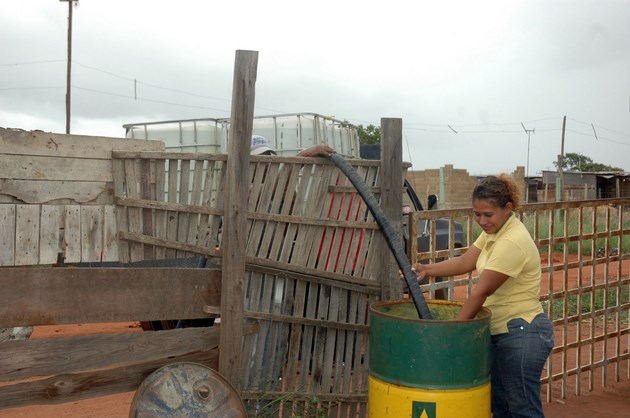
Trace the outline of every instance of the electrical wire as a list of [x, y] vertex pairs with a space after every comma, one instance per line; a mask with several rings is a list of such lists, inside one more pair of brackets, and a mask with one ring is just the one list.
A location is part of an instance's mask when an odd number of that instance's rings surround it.
[[[495, 134], [522, 134], [522, 129], [516, 127], [525, 123], [529, 125], [549, 121], [557, 121], [562, 117], [546, 117], [524, 121], [513, 122], [470, 124], [407, 122], [404, 127], [404, 131], [416, 131], [434, 133], [446, 133], [458, 135]], [[204, 95], [184, 90], [161, 86], [156, 84], [148, 83], [76, 61], [72, 60], [74, 64], [80, 67], [105, 74], [111, 77], [156, 89], [203, 99], [216, 100], [231, 104], [231, 100], [214, 96]], [[229, 113], [230, 109], [219, 109], [215, 107], [185, 104], [162, 100], [141, 97], [115, 93], [73, 85], [72, 88], [88, 92], [118, 97], [131, 100], [162, 104], [174, 106], [215, 111]], [[630, 138], [630, 133], [623, 132], [588, 122], [583, 121], [573, 118], [566, 118], [575, 123], [584, 125], [592, 128], [592, 132], [587, 133], [573, 129], [566, 129], [566, 131], [575, 134], [622, 145], [630, 146], [630, 143], [625, 142], [605, 136], [597, 135], [595, 128], [626, 137]], [[53, 60], [30, 61], [0, 64], [0, 67], [14, 67], [55, 63], [63, 63], [67, 60]], [[32, 90], [61, 89], [66, 87], [60, 86], [35, 86], [31, 87], [1, 87], [0, 91], [21, 91]], [[549, 128], [543, 129], [534, 127], [536, 132], [559, 132], [561, 128]], [[378, 125], [378, 123], [357, 119], [348, 118], [364, 124]], [[287, 113], [279, 110], [256, 106], [258, 108], [274, 112]], [[513, 125], [515, 129], [504, 129]], [[469, 129], [487, 127], [490, 129]]]

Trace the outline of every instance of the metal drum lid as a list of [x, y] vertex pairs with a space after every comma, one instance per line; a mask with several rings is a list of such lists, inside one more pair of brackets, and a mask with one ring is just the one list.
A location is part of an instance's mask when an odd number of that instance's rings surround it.
[[133, 399], [130, 411], [129, 418], [162, 418], [181, 417], [200, 418], [213, 417], [242, 418], [246, 417], [245, 407], [238, 393], [234, 388], [221, 374], [210, 368], [200, 364], [188, 362], [179, 362], [164, 366], [151, 373], [139, 386]]

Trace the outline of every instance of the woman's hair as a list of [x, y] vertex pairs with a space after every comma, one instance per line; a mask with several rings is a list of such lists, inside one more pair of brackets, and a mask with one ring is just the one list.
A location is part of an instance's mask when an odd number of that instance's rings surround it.
[[481, 199], [493, 201], [496, 205], [502, 208], [509, 202], [511, 202], [514, 210], [518, 210], [520, 207], [520, 201], [521, 193], [517, 184], [513, 178], [507, 174], [503, 173], [496, 176], [489, 176], [483, 179], [474, 189], [472, 195], [472, 201]]

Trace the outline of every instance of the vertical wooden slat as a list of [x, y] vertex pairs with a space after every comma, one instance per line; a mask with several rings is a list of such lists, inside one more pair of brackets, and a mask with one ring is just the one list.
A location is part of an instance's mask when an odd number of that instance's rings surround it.
[[[590, 331], [586, 342], [589, 348], [589, 364], [593, 364], [595, 360], [595, 348], [596, 320], [597, 320], [594, 307], [595, 305], [595, 291], [594, 286], [597, 273], [596, 269], [597, 264], [593, 263], [591, 267], [591, 286], [589, 298], [590, 306], [589, 318], [590, 320]], [[590, 368], [588, 374], [588, 390], [591, 391], [594, 389], [594, 381], [595, 379], [594, 368]], [[597, 212], [597, 207], [592, 211], [591, 220], [593, 227], [593, 232], [597, 232], [597, 223], [598, 219]], [[592, 239], [592, 257], [597, 258], [597, 246], [596, 239]], [[562, 384], [563, 388], [567, 386], [567, 381], [563, 379]], [[553, 288], [550, 288], [550, 294], [553, 293]], [[565, 399], [564, 395], [561, 399]], [[565, 390], [562, 391], [564, 394]]]
[[[248, 343], [244, 348], [243, 353], [248, 357], [244, 357], [244, 361], [248, 361], [243, 369], [243, 380], [250, 387], [258, 389], [259, 381], [256, 380], [258, 375], [257, 364], [262, 356], [260, 352], [259, 345], [260, 340], [264, 339], [267, 324], [260, 324], [257, 334], [246, 337]], [[250, 271], [246, 275], [247, 291], [244, 302], [244, 309], [255, 311], [261, 309], [259, 305], [263, 286], [264, 274]]]
[[[151, 162], [147, 159], [142, 159], [140, 163], [140, 177], [139, 181], [140, 191], [140, 196], [146, 200], [151, 200], [152, 196], [151, 179]], [[153, 236], [153, 211], [147, 208], [141, 209], [142, 217], [142, 233], [149, 236]], [[154, 248], [149, 245], [143, 245], [143, 259], [150, 260], [155, 258]]]
[[[330, 393], [333, 386], [333, 377], [332, 373], [334, 369], [335, 361], [340, 362], [341, 358], [336, 358], [335, 353], [336, 355], [335, 347], [338, 342], [337, 339], [337, 330], [334, 328], [327, 328], [326, 331], [322, 376], [322, 381], [321, 388], [326, 393]], [[340, 301], [341, 293], [339, 288], [332, 287], [330, 294], [330, 298], [327, 309], [327, 319], [335, 322], [339, 321]]]
[[15, 265], [31, 265], [38, 264], [39, 258], [39, 244], [40, 222], [40, 205], [16, 205], [16, 228], [15, 235], [16, 239], [15, 250]]
[[[205, 172], [204, 165], [204, 160], [194, 160], [193, 175], [193, 180], [190, 203], [197, 206], [202, 204], [202, 189]], [[193, 244], [197, 243], [200, 230], [200, 214], [192, 214], [189, 221], [187, 243]]]
[[[332, 195], [328, 190], [328, 186], [335, 183], [337, 168], [331, 165], [315, 166], [315, 171], [312, 177], [312, 182], [309, 197], [309, 202], [312, 202], [307, 209], [311, 218], [327, 219], [330, 207], [332, 203]], [[297, 253], [302, 255], [307, 258], [302, 262], [306, 267], [323, 269], [325, 265], [325, 258], [326, 238], [326, 227], [318, 226], [309, 226], [304, 229], [304, 235], [300, 227], [300, 233], [301, 237], [297, 240]]]
[[[157, 202], [165, 202], [166, 174], [166, 160], [161, 159], [156, 161], [155, 172], [155, 198]], [[157, 210], [155, 216], [155, 236], [159, 238], [167, 238], [167, 210]], [[155, 250], [155, 255], [156, 259], [165, 259], [166, 249], [163, 247], [157, 247]]]
[[[125, 167], [125, 183], [127, 190], [127, 197], [137, 199], [141, 198], [141, 192], [139, 182], [140, 181], [138, 172], [139, 166], [134, 159], [128, 159], [124, 161]], [[130, 232], [137, 233], [142, 233], [142, 208], [128, 208], [128, 227]], [[131, 261], [138, 261], [144, 259], [144, 252], [142, 244], [132, 242], [130, 245], [130, 257]]]
[[[208, 160], [206, 163], [205, 176], [202, 196], [201, 197], [201, 205], [208, 208], [212, 207], [212, 199], [214, 190], [216, 186], [215, 183], [216, 179], [215, 174], [216, 161], [212, 160]], [[197, 245], [210, 246], [214, 247], [216, 244], [210, 238], [210, 216], [206, 214], [202, 214], [199, 218], [199, 230], [196, 242]]]
[[[112, 160], [112, 165], [114, 185], [114, 198], [122, 198], [126, 196], [125, 183], [125, 165], [124, 160], [118, 158]], [[117, 229], [123, 231], [128, 231], [128, 210], [126, 206], [116, 205], [116, 219]], [[129, 246], [128, 242], [121, 240], [118, 244], [118, 258], [121, 263], [126, 263], [130, 261]]]
[[[287, 392], [298, 391], [298, 386], [297, 373], [298, 369], [300, 349], [301, 345], [303, 326], [296, 324], [291, 325], [291, 331], [287, 357], [286, 388]], [[304, 309], [307, 284], [304, 280], [297, 280], [295, 284], [295, 292], [291, 295], [293, 303], [293, 307], [292, 312], [295, 317], [302, 317]]]
[[[305, 202], [306, 194], [310, 181], [312, 170], [312, 165], [296, 165], [292, 167], [293, 172], [292, 177], [294, 182], [297, 182], [296, 191], [294, 195], [292, 203], [285, 213], [298, 217], [304, 216], [305, 212]], [[287, 226], [285, 238], [277, 260], [289, 263], [294, 255], [299, 257], [294, 251], [297, 245], [300, 226], [296, 223], [292, 223]], [[299, 177], [295, 178], [296, 174]]]
[[[190, 177], [191, 175], [190, 170], [191, 160], [181, 160], [180, 163], [179, 192], [178, 202], [181, 204], [189, 204], [190, 196]], [[187, 242], [188, 236], [188, 229], [190, 222], [191, 214], [186, 212], [180, 212], [178, 215], [177, 230], [177, 241], [183, 243]], [[188, 254], [184, 251], [177, 250], [176, 257], [184, 257]]]
[[41, 223], [40, 236], [39, 259], [41, 264], [53, 264], [57, 262], [58, 256], [62, 251], [60, 247], [61, 241], [61, 229], [63, 225], [63, 207], [59, 205], [41, 205]]
[[0, 266], [10, 266], [15, 265], [15, 254], [16, 210], [16, 205], [12, 204], [0, 204]]
[[[372, 248], [375, 244], [375, 237], [381, 233], [377, 230], [359, 230], [359, 240], [356, 245], [360, 245], [356, 252], [356, 258], [357, 258], [355, 275], [361, 277], [370, 278], [370, 271], [368, 267], [368, 263], [376, 262], [379, 258], [377, 257], [368, 257], [368, 254], [373, 250]], [[366, 184], [370, 186], [376, 186], [377, 184], [380, 168], [378, 167], [368, 167], [365, 177]], [[374, 220], [364, 201], [360, 200], [360, 206], [358, 209], [358, 219], [367, 222], [374, 222]]]
[[103, 239], [103, 211], [101, 206], [82, 206], [81, 211], [81, 245], [82, 249], [81, 254], [81, 262], [97, 262], [101, 260], [101, 255]]
[[79, 205], [66, 205], [64, 208], [64, 239], [65, 261], [68, 263], [77, 263], [81, 261], [81, 253], [82, 249], [81, 240], [81, 210]]
[[245, 247], [247, 215], [247, 207], [249, 159], [251, 140], [258, 54], [254, 51], [237, 51], [234, 76], [231, 118], [232, 123], [229, 135], [224, 214], [222, 285], [221, 312], [222, 327], [229, 329], [229, 333], [222, 332], [220, 336], [220, 345], [219, 372], [236, 386], [242, 371], [241, 356], [243, 332], [242, 328], [244, 295], [245, 257], [243, 250]]
[[[263, 213], [272, 213], [272, 200], [277, 187], [277, 179], [279, 175], [279, 163], [269, 163], [265, 167], [261, 175], [260, 167], [257, 168], [254, 183], [251, 188], [253, 195], [249, 198], [248, 207], [255, 211]], [[247, 243], [246, 254], [258, 257], [267, 258], [269, 241], [269, 237], [274, 229], [272, 223], [264, 220], [255, 220], [253, 221], [248, 221], [249, 228], [247, 236]], [[267, 237], [266, 243], [264, 238]]]
[[[223, 214], [224, 204], [226, 169], [225, 171], [226, 164], [223, 160], [219, 165], [220, 169], [217, 184], [216, 196], [213, 201], [211, 200], [209, 204], [212, 208], [219, 209]], [[210, 229], [209, 242], [208, 246], [211, 248], [220, 246], [220, 242], [222, 238], [220, 231], [222, 227], [223, 216], [219, 215], [212, 215], [209, 220]]]
[[[170, 159], [168, 165], [168, 202], [177, 202], [178, 198], [178, 168], [179, 164], [177, 159]], [[178, 235], [178, 221], [179, 213], [174, 211], [169, 211], [167, 214], [167, 239], [175, 241]], [[166, 249], [166, 258], [175, 258], [176, 254], [176, 250], [172, 249]]]
[[116, 208], [112, 205], [103, 205], [103, 222], [102, 226], [103, 230], [102, 261], [117, 261], [119, 260], [118, 256], [119, 252], [118, 246], [116, 216]]

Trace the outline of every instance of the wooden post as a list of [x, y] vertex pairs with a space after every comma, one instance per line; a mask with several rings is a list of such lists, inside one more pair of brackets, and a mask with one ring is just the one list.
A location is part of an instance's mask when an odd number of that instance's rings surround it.
[[233, 89], [231, 113], [231, 125], [229, 133], [222, 241], [222, 269], [221, 326], [219, 353], [219, 372], [236, 387], [241, 373], [244, 306], [245, 254], [247, 214], [247, 204], [249, 188], [249, 164], [255, 95], [255, 86], [257, 71], [258, 52], [237, 50], [236, 54], [233, 83]]
[[[404, 180], [402, 169], [402, 118], [381, 118], [382, 133], [381, 142], [381, 193], [380, 204], [383, 211], [402, 240], [402, 193]], [[403, 283], [398, 274], [399, 269], [394, 256], [384, 241], [383, 246], [388, 256], [383, 258], [385, 262], [379, 275], [382, 285], [381, 296], [383, 300], [402, 298]]]
[[446, 184], [445, 167], [440, 167], [439, 170], [439, 191], [440, 195], [438, 203], [438, 209], [446, 209]]

